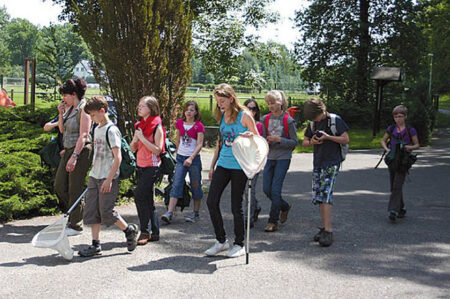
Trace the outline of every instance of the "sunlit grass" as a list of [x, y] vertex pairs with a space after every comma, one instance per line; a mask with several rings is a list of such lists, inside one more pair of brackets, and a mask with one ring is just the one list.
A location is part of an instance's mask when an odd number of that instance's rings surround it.
[[444, 95], [440, 95], [439, 100], [439, 108], [441, 109], [445, 109], [450, 110], [450, 94], [442, 94]]
[[[373, 138], [372, 129], [368, 128], [364, 129], [359, 129], [353, 128], [349, 130], [350, 144], [350, 149], [354, 150], [359, 149], [374, 149], [382, 147], [380, 143], [384, 134], [383, 130], [377, 134], [378, 135]], [[302, 147], [301, 145], [303, 140], [305, 128], [297, 130], [298, 145], [294, 151], [299, 153], [306, 152], [313, 152], [313, 147]]]

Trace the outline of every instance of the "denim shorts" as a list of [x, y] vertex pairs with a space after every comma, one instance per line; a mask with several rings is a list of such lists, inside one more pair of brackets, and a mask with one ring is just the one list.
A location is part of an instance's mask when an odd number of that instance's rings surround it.
[[189, 158], [188, 156], [176, 155], [176, 162], [177, 160], [175, 171], [173, 186], [170, 193], [170, 197], [177, 198], [183, 198], [183, 190], [186, 174], [189, 173], [192, 196], [193, 200], [198, 200], [203, 197], [203, 193], [201, 185], [201, 174], [202, 166], [201, 162], [200, 155], [197, 155], [192, 162], [191, 167], [185, 167], [183, 164], [185, 160]]
[[336, 179], [339, 172], [340, 164], [336, 165], [332, 165], [324, 168], [318, 168], [313, 170], [312, 187], [312, 200], [313, 204], [318, 204], [322, 203], [333, 204], [333, 191]]

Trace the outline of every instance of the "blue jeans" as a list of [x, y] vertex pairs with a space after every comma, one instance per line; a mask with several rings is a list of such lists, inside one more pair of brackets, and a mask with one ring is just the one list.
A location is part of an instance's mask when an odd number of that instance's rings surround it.
[[156, 209], [154, 203], [154, 183], [157, 177], [159, 171], [159, 167], [148, 167], [142, 168], [138, 167], [136, 171], [138, 184], [134, 192], [135, 200], [135, 204], [137, 208], [138, 217], [140, 222], [141, 232], [144, 233], [150, 233], [149, 226], [150, 222], [151, 234], [154, 235], [159, 235], [159, 220]]
[[271, 223], [277, 224], [279, 219], [280, 211], [285, 211], [289, 209], [289, 204], [282, 199], [281, 195], [282, 187], [285, 177], [290, 165], [291, 159], [285, 159], [283, 160], [267, 160], [264, 170], [263, 177], [263, 190], [266, 195], [272, 202], [268, 222]]
[[177, 198], [183, 198], [183, 190], [185, 179], [187, 172], [189, 173], [192, 196], [193, 200], [198, 200], [202, 199], [203, 195], [201, 184], [201, 174], [202, 166], [200, 157], [198, 154], [193, 160], [191, 166], [187, 167], [183, 165], [184, 161], [190, 157], [179, 155], [177, 153], [176, 160], [177, 161], [176, 165], [173, 183], [173, 186], [170, 193], [170, 197]]

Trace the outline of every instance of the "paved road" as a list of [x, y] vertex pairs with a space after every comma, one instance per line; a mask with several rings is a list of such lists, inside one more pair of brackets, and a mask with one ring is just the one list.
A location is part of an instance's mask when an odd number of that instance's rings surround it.
[[[104, 229], [102, 236], [104, 254], [99, 257], [90, 259], [74, 258], [72, 262], [67, 262], [50, 249], [33, 248], [30, 243], [33, 235], [59, 217], [37, 217], [32, 219], [16, 221], [0, 226], [0, 298], [120, 298], [147, 297], [170, 298], [233, 298], [237, 297], [260, 298], [450, 298], [450, 206], [449, 197], [450, 155], [449, 151], [450, 129], [438, 131], [431, 147], [420, 149], [420, 158], [414, 167], [404, 189], [408, 211], [407, 217], [397, 224], [390, 224], [387, 219], [388, 173], [384, 164], [378, 170], [373, 169], [379, 157], [380, 150], [351, 151], [339, 176], [336, 188], [334, 213], [335, 243], [329, 248], [321, 248], [311, 240], [320, 222], [317, 208], [310, 203], [312, 154], [295, 154], [283, 189], [285, 198], [294, 205], [288, 220], [278, 232], [269, 234], [262, 232], [268, 218], [269, 202], [263, 195], [260, 182], [257, 190], [263, 209], [260, 220], [252, 230], [250, 264], [245, 266], [245, 257], [230, 260], [225, 257], [207, 258], [201, 253], [214, 242], [208, 214], [203, 204], [199, 223], [185, 224], [179, 213], [173, 224], [162, 227], [162, 237], [160, 242], [137, 248], [131, 255], [126, 251], [122, 233], [114, 228]], [[226, 229], [232, 239], [232, 222], [228, 189], [222, 203]], [[128, 221], [137, 222], [134, 204], [118, 208]], [[70, 238], [71, 245], [76, 249], [89, 242], [91, 234], [85, 233], [80, 236]], [[209, 165], [211, 153], [203, 153], [204, 165]], [[161, 205], [157, 207], [161, 213], [166, 209]]]

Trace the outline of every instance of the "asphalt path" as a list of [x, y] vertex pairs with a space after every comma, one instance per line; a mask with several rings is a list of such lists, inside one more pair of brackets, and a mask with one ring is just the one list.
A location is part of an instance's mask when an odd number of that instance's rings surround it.
[[[180, 211], [171, 225], [161, 226], [161, 241], [137, 248], [132, 254], [127, 252], [123, 233], [114, 227], [104, 228], [101, 235], [103, 255], [93, 258], [76, 257], [70, 262], [65, 260], [53, 250], [33, 247], [30, 242], [35, 234], [61, 216], [41, 217], [10, 222], [0, 226], [0, 298], [134, 298], [138, 297], [165, 298], [414, 298], [450, 298], [450, 151], [450, 129], [443, 129], [435, 133], [432, 146], [419, 149], [419, 159], [411, 171], [403, 190], [408, 211], [405, 219], [392, 224], [388, 221], [387, 206], [389, 194], [389, 175], [383, 162], [378, 169], [374, 169], [382, 150], [351, 151], [348, 156], [337, 179], [333, 217], [335, 243], [329, 248], [319, 247], [312, 239], [320, 220], [318, 208], [311, 204], [311, 188], [312, 154], [295, 154], [283, 187], [283, 197], [293, 205], [287, 222], [276, 233], [263, 232], [268, 216], [270, 201], [262, 194], [261, 177], [257, 186], [257, 195], [263, 208], [259, 220], [251, 231], [250, 262], [247, 266], [244, 258], [206, 257], [202, 253], [214, 243], [213, 229], [204, 202], [201, 209], [200, 221], [193, 224], [185, 222]], [[229, 190], [225, 190], [221, 204], [226, 229], [230, 241], [234, 239]], [[128, 222], [138, 222], [134, 203], [117, 208]], [[89, 228], [83, 234], [69, 239], [72, 246], [76, 251], [90, 242]], [[209, 169], [211, 152], [202, 151], [203, 168]], [[158, 204], [159, 215], [165, 212], [165, 206]], [[207, 179], [207, 172], [203, 171], [203, 178]]]

